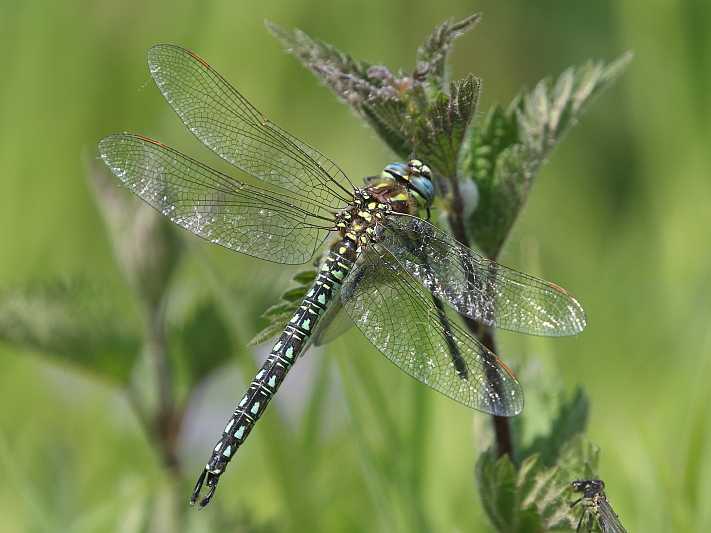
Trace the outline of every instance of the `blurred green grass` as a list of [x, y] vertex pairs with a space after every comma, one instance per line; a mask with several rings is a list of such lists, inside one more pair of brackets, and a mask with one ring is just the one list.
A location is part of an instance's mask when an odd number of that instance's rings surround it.
[[[484, 79], [483, 110], [495, 102], [507, 102], [521, 87], [593, 57], [609, 59], [630, 48], [637, 56], [620, 83], [601, 98], [544, 169], [507, 249], [503, 262], [549, 278], [571, 289], [584, 303], [591, 324], [580, 338], [544, 340], [501, 334], [501, 356], [521, 369], [528, 396], [557, 378], [567, 387], [583, 382], [592, 401], [589, 437], [602, 448], [601, 469], [611, 500], [630, 531], [704, 531], [711, 525], [711, 443], [706, 412], [711, 341], [707, 323], [711, 312], [710, 175], [711, 42], [708, 15], [701, 2], [540, 2], [448, 1], [430, 4], [333, 1], [254, 5], [229, 2], [5, 2], [0, 5], [0, 39], [5, 61], [0, 89], [0, 287], [70, 275], [120, 282], [98, 212], [86, 185], [84, 158], [93, 156], [97, 139], [113, 131], [132, 130], [152, 135], [214, 163], [213, 157], [187, 134], [151, 83], [145, 65], [145, 50], [157, 41], [176, 42], [197, 50], [277, 122], [334, 158], [353, 178], [379, 170], [391, 157], [367, 129], [279, 47], [263, 28], [263, 18], [301, 28], [362, 58], [410, 68], [414, 49], [436, 22], [482, 10], [485, 19], [475, 31], [458, 42], [453, 57], [456, 75], [472, 71]], [[305, 517], [313, 531], [413, 530], [416, 526], [448, 531], [478, 531], [486, 528], [473, 482], [475, 451], [487, 440], [488, 419], [427, 391], [391, 366], [355, 332], [301, 361], [282, 391], [293, 400], [271, 410], [220, 484], [220, 509], [190, 514], [188, 529], [197, 531], [245, 515], [244, 524], [271, 523], [277, 531], [299, 519], [283, 498], [283, 478], [269, 465], [267, 434], [293, 442], [290, 433], [304, 430], [299, 407], [325, 358], [343, 377], [330, 379], [326, 431], [297, 449], [283, 449], [285, 464], [315, 516]], [[0, 347], [0, 517], [0, 531], [133, 531], [167, 481], [123, 398], [109, 387], [31, 354]], [[257, 315], [277, 298], [292, 272], [194, 242], [190, 249], [193, 258], [176, 283], [206, 285], [203, 265], [206, 261], [231, 291], [239, 359], [250, 356], [245, 343], [258, 328]], [[205, 387], [203, 399], [191, 408], [182, 449], [188, 474], [200, 468], [207, 450], [248, 376], [239, 377], [234, 364]], [[388, 392], [386, 403], [403, 448], [392, 449], [387, 435], [372, 434], [368, 420], [382, 415], [380, 403], [369, 407], [367, 389], [378, 383]], [[410, 501], [412, 447], [418, 428], [423, 428], [422, 501]], [[412, 399], [427, 404], [428, 420], [412, 420]], [[525, 413], [533, 425], [545, 421], [531, 400]]]

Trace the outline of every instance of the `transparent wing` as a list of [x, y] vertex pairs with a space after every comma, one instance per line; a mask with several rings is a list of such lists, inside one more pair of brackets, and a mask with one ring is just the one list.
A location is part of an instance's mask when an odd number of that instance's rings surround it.
[[331, 303], [329, 307], [320, 319], [312, 335], [312, 341], [315, 346], [322, 346], [331, 342], [346, 332], [354, 325], [348, 314], [343, 309], [340, 299], [334, 299]]
[[402, 215], [389, 217], [385, 222], [382, 245], [398, 260], [407, 271], [435, 294], [449, 303], [460, 313], [490, 326], [535, 335], [558, 336], [574, 335], [582, 331], [586, 324], [585, 314], [580, 304], [563, 289], [556, 285], [510, 269], [484, 257], [457, 242], [452, 236], [420, 218]]
[[617, 515], [612, 508], [607, 499], [603, 497], [599, 499], [597, 508], [598, 516], [598, 520], [603, 533], [627, 533], [626, 529], [622, 525]]
[[319, 152], [286, 132], [267, 119], [226, 80], [195, 53], [175, 45], [161, 44], [152, 47], [147, 54], [150, 72], [163, 95], [193, 134], [222, 158], [253, 176], [285, 189], [304, 194], [325, 206], [335, 209], [352, 198], [353, 186], [337, 165]]
[[299, 264], [308, 261], [325, 238], [332, 223], [328, 218], [318, 215], [319, 208], [303, 198], [289, 196], [246, 184], [186, 156], [154, 140], [137, 135], [125, 133], [110, 136], [99, 142], [99, 150], [101, 157], [119, 179], [138, 196], [178, 225], [207, 240], [245, 254], [280, 263]]
[[366, 251], [344, 283], [341, 296], [344, 307], [359, 329], [385, 356], [406, 373], [445, 395], [470, 407], [489, 413], [504, 416], [514, 416], [523, 409], [523, 393], [519, 384], [509, 369], [490, 351], [455, 324], [442, 317], [431, 294], [416, 280], [405, 271], [396, 259], [374, 244]]

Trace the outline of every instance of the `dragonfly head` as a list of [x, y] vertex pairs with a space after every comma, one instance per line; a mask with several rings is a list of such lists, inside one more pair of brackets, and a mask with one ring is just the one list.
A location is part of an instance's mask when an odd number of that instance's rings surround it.
[[415, 198], [419, 206], [428, 210], [431, 206], [434, 199], [434, 188], [431, 178], [431, 171], [429, 167], [418, 160], [412, 159], [407, 164], [403, 163], [392, 163], [387, 165], [380, 176], [385, 179], [393, 179], [406, 185], [409, 191]]

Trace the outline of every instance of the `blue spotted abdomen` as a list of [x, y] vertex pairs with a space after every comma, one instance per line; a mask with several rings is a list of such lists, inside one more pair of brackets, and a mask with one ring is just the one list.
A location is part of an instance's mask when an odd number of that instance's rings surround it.
[[215, 477], [223, 473], [228, 463], [250, 432], [284, 379], [292, 365], [308, 344], [308, 340], [317, 324], [343, 280], [352, 267], [351, 254], [340, 254], [334, 250], [327, 257], [312, 287], [274, 345], [268, 357], [251, 383], [247, 392], [241, 399], [226, 426], [220, 439], [214, 449], [205, 469], [217, 483]]

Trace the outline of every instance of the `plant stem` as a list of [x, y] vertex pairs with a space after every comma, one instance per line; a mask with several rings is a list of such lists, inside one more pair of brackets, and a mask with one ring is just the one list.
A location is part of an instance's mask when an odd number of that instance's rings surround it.
[[[447, 182], [451, 189], [451, 202], [448, 214], [448, 220], [451, 231], [456, 240], [465, 246], [470, 247], [463, 215], [464, 207], [458, 184], [458, 178], [447, 178]], [[505, 455], [513, 457], [513, 446], [509, 421], [506, 417], [492, 415], [492, 419], [497, 447], [497, 453], [499, 457]], [[478, 338], [481, 343], [493, 353], [496, 353], [496, 346], [493, 331], [488, 327], [464, 315], [460, 315], [471, 333]], [[498, 383], [494, 379], [491, 383]]]
[[146, 333], [146, 350], [152, 366], [158, 398], [157, 408], [151, 424], [154, 436], [157, 440], [156, 444], [164, 464], [171, 474], [177, 474], [180, 469], [180, 463], [177, 451], [177, 439], [179, 431], [181, 416], [177, 411], [173, 394], [171, 370], [167, 355], [167, 346], [163, 305], [160, 304], [148, 312], [148, 325]]

